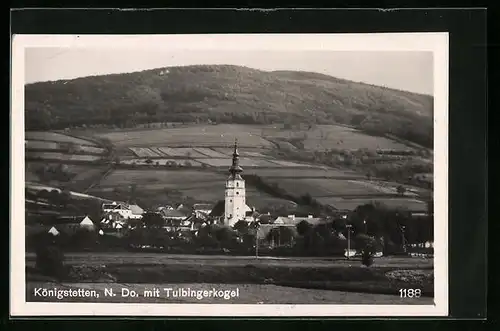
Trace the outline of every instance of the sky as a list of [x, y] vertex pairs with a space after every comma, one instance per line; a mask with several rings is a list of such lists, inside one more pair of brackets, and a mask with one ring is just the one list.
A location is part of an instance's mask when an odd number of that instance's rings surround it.
[[419, 93], [433, 95], [434, 88], [433, 79], [433, 53], [422, 51], [332, 51], [310, 50], [304, 51], [286, 50], [282, 51], [274, 50], [220, 51], [214, 50], [205, 51], [182, 49], [162, 49], [154, 50], [98, 48], [61, 48], [37, 47], [25, 49], [25, 84], [29, 83], [67, 79], [89, 76], [132, 72], [165, 67], [204, 64], [222, 64], [239, 65], [267, 71], [280, 70], [296, 70], [322, 73], [340, 78]]

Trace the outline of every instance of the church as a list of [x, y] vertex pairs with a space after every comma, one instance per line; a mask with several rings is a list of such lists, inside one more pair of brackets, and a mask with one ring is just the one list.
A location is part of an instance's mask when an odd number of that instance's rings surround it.
[[248, 214], [253, 211], [246, 203], [246, 197], [245, 182], [241, 175], [243, 171], [239, 164], [239, 155], [237, 145], [237, 141], [235, 141], [234, 149], [232, 157], [232, 164], [229, 170], [229, 176], [226, 181], [224, 206], [224, 225], [233, 226], [237, 221], [246, 219]]
[[225, 183], [225, 195], [224, 199], [217, 202], [210, 213], [209, 216], [215, 219], [226, 226], [232, 227], [236, 223], [241, 220], [248, 222], [252, 222], [257, 214], [254, 208], [250, 208], [247, 204], [246, 197], [245, 182], [241, 175], [243, 170], [239, 164], [239, 157], [237, 141], [235, 141], [232, 159], [232, 164], [229, 170], [229, 175]]

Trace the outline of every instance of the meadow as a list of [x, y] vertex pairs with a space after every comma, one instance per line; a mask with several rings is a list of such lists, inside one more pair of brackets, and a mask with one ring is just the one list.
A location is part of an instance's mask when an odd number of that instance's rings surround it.
[[286, 168], [280, 167], [275, 169], [267, 168], [251, 168], [245, 171], [245, 173], [250, 174], [255, 174], [261, 177], [266, 178], [284, 178], [288, 177], [295, 178], [364, 178], [364, 176], [354, 172], [350, 171], [339, 170], [331, 168], [326, 167], [320, 168], [321, 167], [315, 168], [310, 167], [302, 168]]
[[157, 147], [157, 149], [161, 151], [164, 155], [174, 157], [206, 157], [206, 155], [199, 152], [199, 151], [195, 150], [192, 148], [177, 148], [161, 147]]
[[131, 183], [135, 183], [139, 185], [156, 184], [177, 185], [177, 186], [192, 182], [217, 182], [223, 185], [227, 177], [222, 174], [211, 172], [202, 172], [194, 170], [175, 170], [169, 171], [165, 169], [154, 171], [116, 169], [99, 183], [98, 187], [115, 187]]
[[243, 147], [266, 148], [273, 148], [272, 143], [260, 137], [258, 126], [229, 125], [194, 125], [178, 128], [139, 130], [125, 130], [102, 132], [95, 132], [97, 137], [109, 139], [115, 146], [140, 147], [160, 146], [177, 147], [222, 147], [228, 148], [234, 144], [236, 138], [239, 142], [239, 146]]
[[410, 198], [400, 197], [374, 197], [368, 198], [355, 198], [333, 197], [323, 197], [315, 198], [322, 204], [329, 205], [342, 210], [353, 210], [360, 205], [367, 204], [375, 202], [379, 202], [385, 205], [390, 208], [407, 209], [416, 212], [427, 212], [427, 205], [422, 201]]
[[337, 195], [342, 196], [371, 195], [379, 195], [383, 192], [372, 187], [369, 188], [365, 186], [361, 185], [354, 181], [348, 180], [313, 178], [278, 179], [277, 178], [269, 181], [274, 182], [287, 191], [297, 196], [301, 196], [309, 193], [312, 197], [333, 196]]
[[[238, 148], [238, 152], [240, 156], [247, 157], [267, 158], [271, 156], [262, 153], [262, 149], [252, 149]], [[230, 148], [214, 148], [214, 150], [225, 155], [227, 157], [231, 157], [234, 151], [234, 149]]]
[[25, 143], [25, 148], [32, 149], [51, 149], [55, 150], [59, 149], [59, 144], [56, 142], [49, 141], [33, 140], [26, 140]]
[[65, 161], [73, 161], [90, 162], [97, 161], [101, 159], [101, 157], [96, 155], [74, 154], [69, 154], [54, 152], [37, 152], [27, 151], [25, 154], [27, 158], [40, 159], [46, 160]]
[[63, 134], [54, 132], [44, 131], [25, 131], [25, 140], [32, 140], [49, 141], [53, 142], [72, 143], [80, 145], [86, 145], [95, 146], [95, 143], [88, 140], [77, 138]]
[[175, 159], [157, 158], [153, 159], [147, 158], [142, 159], [128, 159], [120, 161], [121, 164], [131, 165], [148, 166], [165, 166], [169, 164], [177, 166], [190, 167], [202, 167], [202, 163], [189, 159]]
[[[264, 159], [250, 158], [240, 158], [239, 163], [241, 167], [273, 167], [277, 168], [282, 166], [281, 165]], [[229, 168], [231, 165], [231, 159], [227, 157], [225, 158], [215, 158], [197, 159], [198, 162], [204, 163], [210, 166], [215, 167], [225, 167]]]
[[[176, 192], [197, 201], [214, 204], [218, 201], [224, 199], [225, 183], [228, 174], [218, 172], [189, 170], [185, 169], [167, 170], [142, 170], [116, 169], [104, 178], [95, 186], [91, 189], [92, 194], [104, 196], [108, 198], [113, 194], [113, 189], [128, 190], [131, 185], [136, 185], [136, 189], [137, 195], [144, 198], [146, 197], [152, 202], [160, 204], [168, 203], [172, 197]], [[262, 208], [271, 204], [290, 204], [287, 200], [280, 199], [258, 191], [253, 187], [247, 185], [246, 192], [248, 203], [258, 208]]]
[[369, 135], [363, 132], [350, 127], [337, 125], [318, 125], [308, 130], [298, 130], [294, 129], [287, 130], [281, 129], [267, 128], [263, 129], [261, 135], [265, 138], [283, 139], [288, 141], [293, 140], [299, 140], [303, 142], [304, 149], [308, 150], [321, 151], [333, 149], [356, 150], [361, 149], [380, 150], [378, 149], [404, 151], [413, 149], [413, 148], [391, 139]]
[[[406, 197], [408, 201], [397, 196], [397, 183], [386, 182], [372, 178], [368, 179], [366, 174], [346, 169], [338, 169], [291, 159], [284, 159], [279, 153], [280, 143], [288, 140], [295, 143], [301, 141], [305, 150], [319, 151], [331, 148], [340, 150], [368, 148], [373, 151], [377, 149], [408, 150], [408, 146], [391, 139], [372, 136], [346, 126], [336, 125], [315, 125], [310, 128], [283, 129], [283, 125], [192, 124], [176, 127], [149, 129], [88, 129], [86, 135], [90, 138], [107, 139], [113, 146], [113, 155], [119, 159], [120, 166], [92, 186], [92, 193], [96, 195], [103, 194], [110, 200], [117, 191], [126, 191], [133, 183], [137, 188], [142, 201], [168, 201], [174, 192], [199, 202], [214, 203], [224, 197], [224, 185], [231, 162], [232, 147], [237, 137], [241, 165], [245, 174], [256, 174], [269, 183], [275, 183], [289, 194], [299, 197], [308, 194], [317, 199], [328, 199], [336, 197], [349, 197], [354, 199], [334, 200], [332, 204], [352, 208], [373, 198], [387, 199], [388, 203], [398, 205], [404, 203], [413, 209], [419, 204], [411, 200], [422, 194], [419, 190], [407, 187]], [[53, 152], [39, 152], [28, 150], [27, 157], [49, 160], [90, 162], [100, 160], [99, 155], [68, 154]], [[288, 201], [259, 192], [248, 186], [247, 197], [257, 206], [263, 206], [267, 203], [288, 203]], [[27, 177], [35, 181], [38, 175], [27, 170]], [[97, 146], [79, 145], [88, 149], [100, 150]], [[85, 183], [85, 177], [94, 175], [81, 173], [81, 182]], [[49, 131], [49, 136], [56, 134]], [[34, 141], [39, 144], [44, 142]]]

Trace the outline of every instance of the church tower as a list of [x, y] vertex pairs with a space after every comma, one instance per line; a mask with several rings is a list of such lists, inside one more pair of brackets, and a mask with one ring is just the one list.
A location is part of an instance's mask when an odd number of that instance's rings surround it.
[[225, 193], [225, 206], [224, 225], [233, 226], [238, 220], [244, 220], [246, 212], [248, 208], [246, 205], [245, 190], [245, 182], [240, 174], [243, 170], [239, 165], [239, 156], [237, 146], [237, 141], [235, 141], [233, 156], [232, 161], [232, 165], [229, 170], [230, 174], [226, 182]]

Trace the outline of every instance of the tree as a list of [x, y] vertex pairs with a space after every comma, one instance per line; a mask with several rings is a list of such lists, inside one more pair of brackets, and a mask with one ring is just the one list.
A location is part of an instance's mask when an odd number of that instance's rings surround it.
[[296, 225], [297, 231], [300, 236], [304, 236], [308, 235], [311, 231], [312, 227], [310, 223], [304, 220], [303, 220]]
[[36, 248], [36, 260], [35, 265], [38, 270], [44, 274], [49, 276], [53, 276], [59, 278], [63, 277], [65, 275], [64, 260], [64, 255], [60, 248], [53, 244], [48, 242], [38, 245]]
[[362, 250], [362, 264], [368, 267], [372, 265], [373, 263], [373, 251], [368, 247], [366, 247], [366, 248]]
[[69, 244], [77, 248], [82, 249], [89, 249], [95, 247], [98, 242], [98, 237], [97, 233], [93, 230], [84, 228], [78, 228], [72, 236]]
[[233, 225], [233, 229], [237, 231], [239, 233], [243, 235], [244, 234], [248, 233], [249, 226], [247, 222], [243, 220], [239, 220]]
[[70, 191], [65, 189], [66, 190], [62, 190], [59, 195], [59, 201], [60, 205], [64, 208], [71, 202], [71, 195]]
[[51, 203], [58, 206], [60, 205], [59, 195], [59, 191], [54, 189], [48, 193], [49, 201]]
[[217, 228], [215, 231], [215, 237], [216, 239], [219, 243], [222, 248], [229, 248], [233, 246], [236, 242], [236, 236], [237, 238], [235, 231], [228, 227], [223, 227]]
[[158, 213], [151, 212], [147, 212], [142, 215], [142, 224], [148, 228], [160, 228], [164, 226], [165, 222], [162, 216]]
[[400, 185], [397, 188], [397, 193], [402, 196], [405, 194], [406, 190], [406, 188], [404, 186]]
[[284, 226], [280, 226], [271, 229], [266, 238], [268, 241], [272, 241], [273, 242], [277, 245], [279, 246], [285, 244], [290, 244], [292, 241], [294, 237], [294, 232], [288, 227]]

